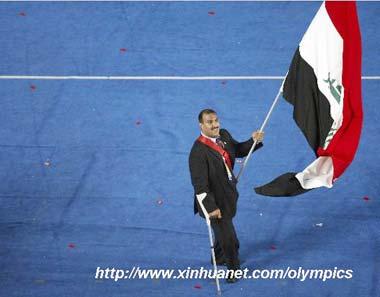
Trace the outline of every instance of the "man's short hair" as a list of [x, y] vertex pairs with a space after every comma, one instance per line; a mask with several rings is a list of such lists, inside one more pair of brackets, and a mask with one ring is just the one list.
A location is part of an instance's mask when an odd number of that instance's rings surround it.
[[203, 115], [206, 114], [206, 115], [209, 114], [216, 114], [216, 112], [214, 110], [210, 109], [204, 109], [199, 113], [198, 117], [199, 123], [203, 123]]

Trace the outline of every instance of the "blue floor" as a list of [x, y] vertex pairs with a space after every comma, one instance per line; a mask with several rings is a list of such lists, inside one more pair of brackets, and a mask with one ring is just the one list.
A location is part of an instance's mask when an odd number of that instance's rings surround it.
[[[213, 296], [216, 287], [211, 280], [95, 280], [96, 267], [130, 269], [134, 267], [180, 269], [205, 267], [210, 268], [207, 230], [203, 221], [193, 215], [192, 189], [188, 169], [188, 153], [199, 132], [196, 117], [201, 109], [211, 107], [217, 111], [222, 123], [236, 139], [245, 140], [260, 126], [281, 84], [280, 80], [121, 81], [97, 80], [32, 80], [0, 79], [0, 296], [132, 296]], [[0, 75], [163, 76], [282, 76], [286, 73], [295, 49], [320, 5], [315, 2], [63, 2], [0, 2]], [[291, 106], [282, 100], [276, 108], [266, 130], [265, 147], [252, 158], [239, 185], [240, 198], [235, 222], [241, 245], [242, 268], [259, 269], [311, 268], [316, 269], [353, 269], [353, 278], [346, 280], [243, 280], [233, 285], [222, 284], [223, 296], [335, 296], [339, 297], [380, 296], [380, 186], [379, 182], [380, 156], [378, 152], [380, 119], [379, 102], [380, 80], [363, 80], [364, 124], [359, 148], [355, 160], [332, 189], [318, 189], [296, 198], [270, 198], [255, 195], [253, 187], [269, 181], [283, 172], [302, 169], [313, 160], [313, 154], [292, 119]], [[363, 76], [380, 76], [379, 48], [380, 2], [358, 2], [363, 47]]]

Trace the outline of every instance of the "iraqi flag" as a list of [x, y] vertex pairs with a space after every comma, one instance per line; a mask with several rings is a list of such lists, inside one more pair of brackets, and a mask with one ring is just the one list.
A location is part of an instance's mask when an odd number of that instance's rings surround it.
[[288, 73], [283, 85], [283, 96], [294, 108], [292, 116], [316, 155], [316, 159], [300, 173], [293, 172], [284, 174], [265, 185], [255, 188], [256, 193], [268, 196], [294, 196], [315, 188], [322, 187], [332, 188], [333, 184], [343, 173], [352, 161], [358, 146], [362, 125], [361, 70], [361, 38], [355, 2], [335, 2], [325, 1], [321, 6], [305, 34], [294, 56]]

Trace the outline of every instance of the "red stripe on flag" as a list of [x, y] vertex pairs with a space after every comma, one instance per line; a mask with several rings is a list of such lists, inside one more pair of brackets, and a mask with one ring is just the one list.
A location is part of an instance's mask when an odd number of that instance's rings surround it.
[[343, 39], [343, 82], [344, 90], [343, 123], [326, 150], [319, 148], [317, 154], [320, 156], [331, 156], [333, 161], [334, 171], [334, 179], [338, 178], [346, 169], [352, 161], [355, 155], [359, 142], [363, 120], [361, 82], [361, 38], [355, 2], [341, 2], [327, 1], [325, 4], [327, 11], [335, 27]]

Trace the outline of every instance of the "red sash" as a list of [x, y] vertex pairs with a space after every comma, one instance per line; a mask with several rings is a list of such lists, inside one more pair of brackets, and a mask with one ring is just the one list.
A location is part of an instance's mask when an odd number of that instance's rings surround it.
[[215, 151], [216, 151], [224, 158], [225, 162], [231, 171], [232, 171], [232, 165], [229, 153], [214, 142], [208, 138], [207, 138], [202, 135], [201, 134], [197, 140], [202, 143], [206, 145]]

